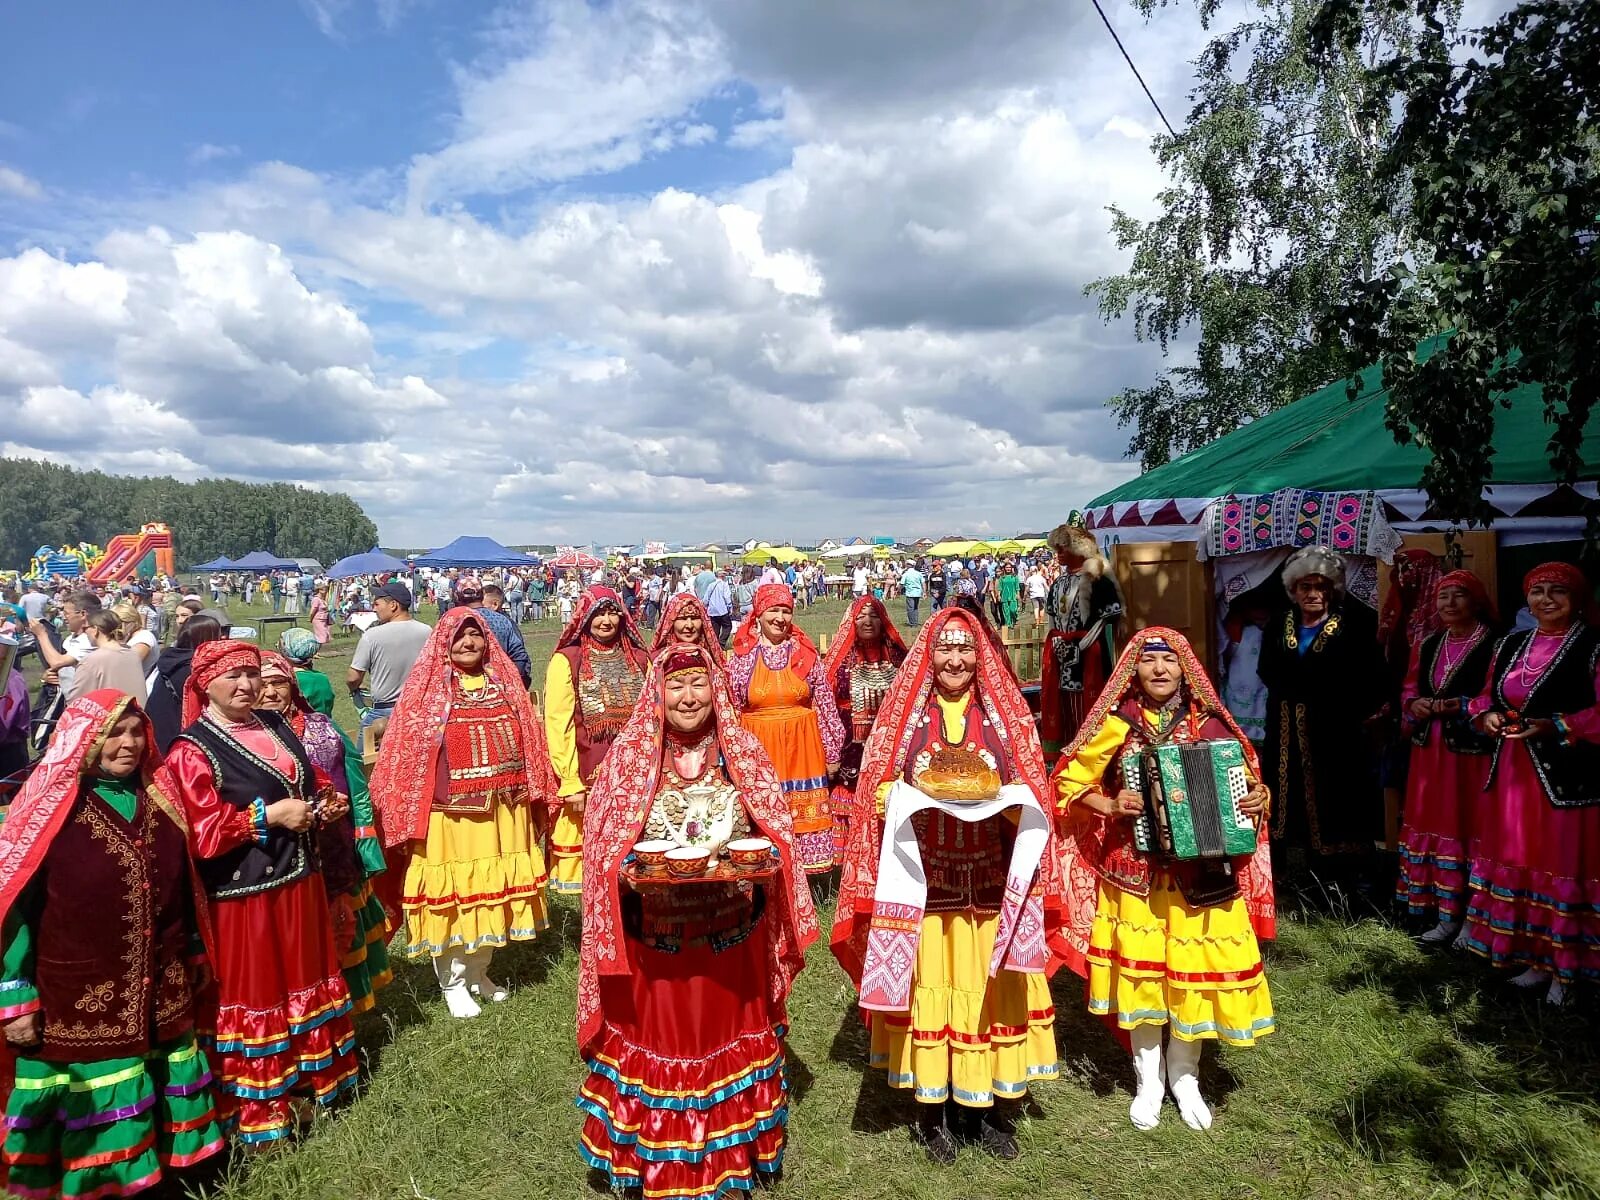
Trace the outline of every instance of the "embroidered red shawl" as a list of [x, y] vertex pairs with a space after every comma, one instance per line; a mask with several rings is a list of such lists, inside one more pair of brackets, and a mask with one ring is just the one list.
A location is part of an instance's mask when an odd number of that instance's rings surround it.
[[1441, 626], [1436, 604], [1436, 592], [1442, 574], [1438, 561], [1430, 551], [1418, 548], [1398, 552], [1391, 567], [1390, 586], [1380, 618], [1378, 640], [1401, 661]]
[[435, 789], [437, 754], [449, 716], [456, 675], [449, 658], [450, 646], [462, 626], [470, 621], [483, 632], [486, 643], [484, 673], [501, 687], [522, 734], [528, 801], [535, 814], [559, 809], [558, 784], [550, 760], [543, 724], [534, 713], [531, 699], [508, 655], [471, 609], [458, 607], [443, 614], [424, 646], [402, 690], [380, 747], [380, 756], [368, 783], [380, 837], [388, 849], [426, 836], [427, 821]]
[[883, 629], [883, 646], [887, 660], [898, 666], [905, 661], [908, 650], [901, 634], [892, 621], [883, 602], [874, 595], [869, 593], [856, 599], [844, 615], [824, 660], [824, 673], [831, 686], [837, 687], [839, 672], [855, 664], [857, 654], [855, 621], [865, 607], [872, 606], [876, 611]]
[[[643, 640], [632, 618], [618, 593], [609, 587], [594, 584], [581, 593], [572, 619], [564, 629], [555, 646], [556, 652], [579, 645], [586, 651], [589, 647], [597, 644], [589, 632], [589, 625], [603, 603], [614, 606], [621, 620], [621, 628], [617, 642], [633, 669], [643, 672], [648, 662]], [[585, 670], [587, 672], [587, 653], [584, 654]]]
[[[1146, 641], [1160, 638], [1178, 656], [1191, 708], [1185, 719], [1198, 728], [1209, 719], [1218, 721], [1241, 743], [1248, 768], [1258, 781], [1262, 772], [1255, 749], [1221, 700], [1189, 642], [1180, 632], [1153, 625], [1133, 635], [1125, 646], [1107, 682], [1087, 714], [1072, 743], [1064, 750], [1057, 775], [1077, 752], [1098, 734], [1109, 715], [1117, 711], [1137, 688], [1136, 667]], [[1086, 955], [1098, 897], [1097, 868], [1108, 819], [1081, 805], [1074, 805], [1061, 823], [1061, 848], [1067, 885], [1068, 913], [1064, 931], [1069, 947], [1067, 962], [1077, 974], [1087, 975]], [[1267, 939], [1275, 937], [1275, 907], [1270, 854], [1264, 821], [1255, 855], [1239, 869], [1239, 888], [1258, 938]]]
[[[911, 737], [931, 702], [933, 683], [932, 649], [941, 631], [951, 620], [967, 624], [979, 649], [974, 690], [1006, 752], [1012, 782], [1030, 787], [1048, 812], [1052, 796], [1032, 715], [1002, 656], [968, 612], [947, 608], [933, 615], [915, 640], [880, 710], [866, 746], [849, 827], [850, 839], [845, 851], [840, 891], [830, 940], [833, 954], [859, 989], [874, 904], [884, 822], [876, 807], [879, 785], [903, 776]], [[1043, 895], [1046, 938], [1052, 952], [1051, 973], [1067, 950], [1058, 935], [1065, 914], [1061, 860], [1053, 835], [1042, 861], [1037, 884]]]
[[[662, 660], [689, 647], [670, 646], [655, 657], [629, 723], [615, 740], [590, 790], [584, 818], [583, 922], [577, 1008], [579, 1053], [586, 1054], [601, 1030], [599, 975], [628, 973], [622, 928], [619, 871], [638, 838], [657, 792], [666, 744]], [[795, 867], [791, 813], [767, 754], [753, 735], [741, 729], [724, 674], [713, 669], [714, 718], [723, 762], [754, 825], [779, 848], [781, 877], [768, 891], [769, 997], [781, 1008], [804, 961], [804, 952], [818, 937], [818, 926], [805, 874]]]
[[726, 669], [726, 660], [724, 652], [713, 633], [711, 622], [704, 604], [691, 592], [673, 596], [668, 602], [657, 624], [650, 652], [652, 658], [678, 641], [672, 631], [674, 619], [688, 611], [697, 612], [703, 623], [698, 645], [711, 656], [712, 660], [719, 669]]
[[[85, 768], [97, 754], [114, 725], [128, 712], [139, 715], [145, 731], [145, 751], [138, 771], [147, 798], [189, 838], [189, 829], [180, 807], [169, 798], [177, 791], [161, 760], [152, 722], [133, 698], [113, 689], [101, 689], [78, 698], [65, 707], [46, 753], [13, 800], [0, 827], [0, 917], [9, 912], [42, 863], [51, 844], [68, 817], [84, 781]], [[206, 894], [191, 861], [190, 877], [197, 922], [208, 953], [213, 945]]]

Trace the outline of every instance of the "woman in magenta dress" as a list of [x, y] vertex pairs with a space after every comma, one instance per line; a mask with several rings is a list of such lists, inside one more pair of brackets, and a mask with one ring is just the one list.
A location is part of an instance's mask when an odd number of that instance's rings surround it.
[[1471, 700], [1482, 692], [1493, 656], [1492, 605], [1482, 582], [1470, 572], [1459, 569], [1441, 577], [1430, 600], [1443, 627], [1425, 637], [1413, 651], [1401, 695], [1402, 722], [1412, 742], [1401, 833], [1397, 895], [1415, 917], [1437, 916], [1437, 925], [1420, 937], [1424, 944], [1439, 944], [1456, 936], [1461, 929], [1475, 829], [1489, 768], [1492, 741], [1469, 726], [1467, 713]]
[[1600, 638], [1592, 589], [1580, 571], [1565, 563], [1548, 563], [1534, 569], [1523, 582], [1528, 606], [1538, 628], [1513, 632], [1497, 644], [1487, 687], [1470, 706], [1478, 729], [1499, 740], [1490, 765], [1487, 804], [1472, 868], [1465, 936], [1467, 947], [1501, 966], [1525, 968], [1512, 982], [1527, 989], [1549, 984], [1548, 1001], [1563, 1004], [1570, 985], [1580, 977], [1600, 977], [1600, 702]]

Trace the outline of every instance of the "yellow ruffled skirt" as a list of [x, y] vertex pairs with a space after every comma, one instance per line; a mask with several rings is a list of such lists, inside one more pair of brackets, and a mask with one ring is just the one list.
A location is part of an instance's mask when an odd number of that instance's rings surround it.
[[950, 1099], [969, 1107], [990, 1107], [996, 1098], [1013, 1099], [1026, 1095], [1030, 1082], [1059, 1077], [1053, 1006], [1046, 976], [1001, 970], [992, 980], [987, 972], [999, 923], [998, 914], [951, 912], [924, 916], [913, 978], [910, 1014], [871, 1014], [871, 1065], [886, 1068], [890, 1087], [913, 1090], [917, 1102], [940, 1103]]
[[408, 955], [438, 956], [455, 947], [464, 952], [532, 939], [549, 925], [544, 891], [549, 877], [528, 805], [497, 803], [485, 814], [430, 813], [427, 838], [413, 853], [406, 871], [402, 903], [407, 927]]
[[551, 848], [554, 868], [550, 886], [557, 893], [577, 895], [581, 894], [583, 879], [582, 845], [583, 841], [583, 824], [581, 814], [575, 817], [565, 805], [557, 817], [551, 836]]
[[1276, 1028], [1259, 946], [1242, 899], [1204, 908], [1191, 907], [1165, 872], [1158, 872], [1147, 899], [1101, 881], [1089, 952], [1088, 1007], [1096, 1015], [1114, 1014], [1120, 1028], [1169, 1024], [1173, 1036], [1190, 1041], [1213, 1038], [1231, 1045], [1250, 1045]]

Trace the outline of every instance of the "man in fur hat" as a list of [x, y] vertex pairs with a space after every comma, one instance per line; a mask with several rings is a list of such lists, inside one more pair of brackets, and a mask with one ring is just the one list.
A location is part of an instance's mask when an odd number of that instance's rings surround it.
[[1291, 606], [1267, 625], [1257, 672], [1268, 690], [1267, 739], [1262, 757], [1264, 781], [1273, 793], [1272, 845], [1285, 870], [1306, 863], [1322, 877], [1359, 885], [1371, 883], [1375, 841], [1383, 835], [1383, 807], [1373, 726], [1386, 700], [1387, 670], [1370, 610], [1346, 596], [1344, 558], [1327, 546], [1310, 546], [1293, 553], [1280, 574]]
[[1072, 741], [1087, 706], [1105, 684], [1109, 666], [1116, 656], [1117, 622], [1123, 611], [1122, 596], [1096, 540], [1088, 530], [1069, 521], [1053, 530], [1047, 540], [1056, 553], [1061, 569], [1048, 594], [1047, 611], [1050, 626], [1045, 645], [1041, 685], [1041, 738], [1047, 764], [1052, 766], [1064, 747]]

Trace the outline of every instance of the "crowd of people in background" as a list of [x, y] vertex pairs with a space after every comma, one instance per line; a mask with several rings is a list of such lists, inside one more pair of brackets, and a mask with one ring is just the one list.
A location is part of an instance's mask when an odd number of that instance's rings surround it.
[[[6, 594], [2, 628], [41, 663], [43, 718], [19, 669], [0, 703], [0, 762], [33, 769], [0, 829], [0, 1018], [14, 1063], [3, 1156], [16, 1194], [131, 1195], [224, 1149], [277, 1144], [355, 1086], [354, 1014], [382, 1003], [391, 946], [431, 962], [446, 1010], [464, 1020], [510, 995], [491, 973], [496, 948], [540, 937], [556, 895], [581, 896], [579, 1154], [614, 1187], [689, 1198], [777, 1171], [787, 1136], [783, 1033], [788, 992], [819, 932], [816, 901], [837, 897], [829, 947], [855, 986], [875, 1068], [908, 1100], [914, 1134], [936, 1164], [954, 1163], [961, 1143], [1016, 1159], [1021, 1098], [1059, 1069], [1050, 973], [1063, 964], [1084, 978], [1084, 1005], [1121, 1032], [1133, 1066], [1132, 1124], [1156, 1127], [1167, 1096], [1192, 1130], [1214, 1122], [1198, 1081], [1202, 1042], [1250, 1048], [1278, 1028], [1259, 942], [1272, 938], [1280, 890], [1345, 902], [1359, 894], [1415, 922], [1420, 944], [1475, 953], [1557, 1005], [1600, 972], [1600, 610], [1578, 568], [1549, 562], [1526, 575], [1520, 612], [1503, 622], [1481, 580], [1414, 549], [1398, 556], [1381, 613], [1350, 597], [1343, 555], [1307, 546], [1223, 613], [1219, 687], [1183, 632], [1132, 624], [1103, 550], [1070, 523], [1054, 530], [1042, 557], [864, 559], [836, 577], [819, 563], [667, 566], [619, 560], [587, 572], [515, 567], [334, 580], [305, 573], [211, 577], [195, 592], [168, 578], [98, 589], [48, 580]], [[1142, 774], [1161, 750], [1220, 745], [1237, 768], [1236, 815], [1255, 835], [1240, 853], [1185, 859], [1153, 840]], [[335, 621], [361, 631], [343, 681], [360, 720], [350, 732], [331, 721], [336, 685], [318, 667]], [[304, 619], [267, 647], [241, 636], [225, 605], [237, 595]], [[740, 853], [750, 870], [664, 888], [650, 867]], [[1019, 681], [1003, 631], [1031, 623], [1044, 650], [1037, 690]], [[850, 601], [825, 653], [795, 616], [833, 593]], [[527, 627], [560, 623], [538, 700]], [[106, 939], [93, 915], [122, 907], [136, 947]], [[115, 1029], [95, 1013], [135, 1014]]]

